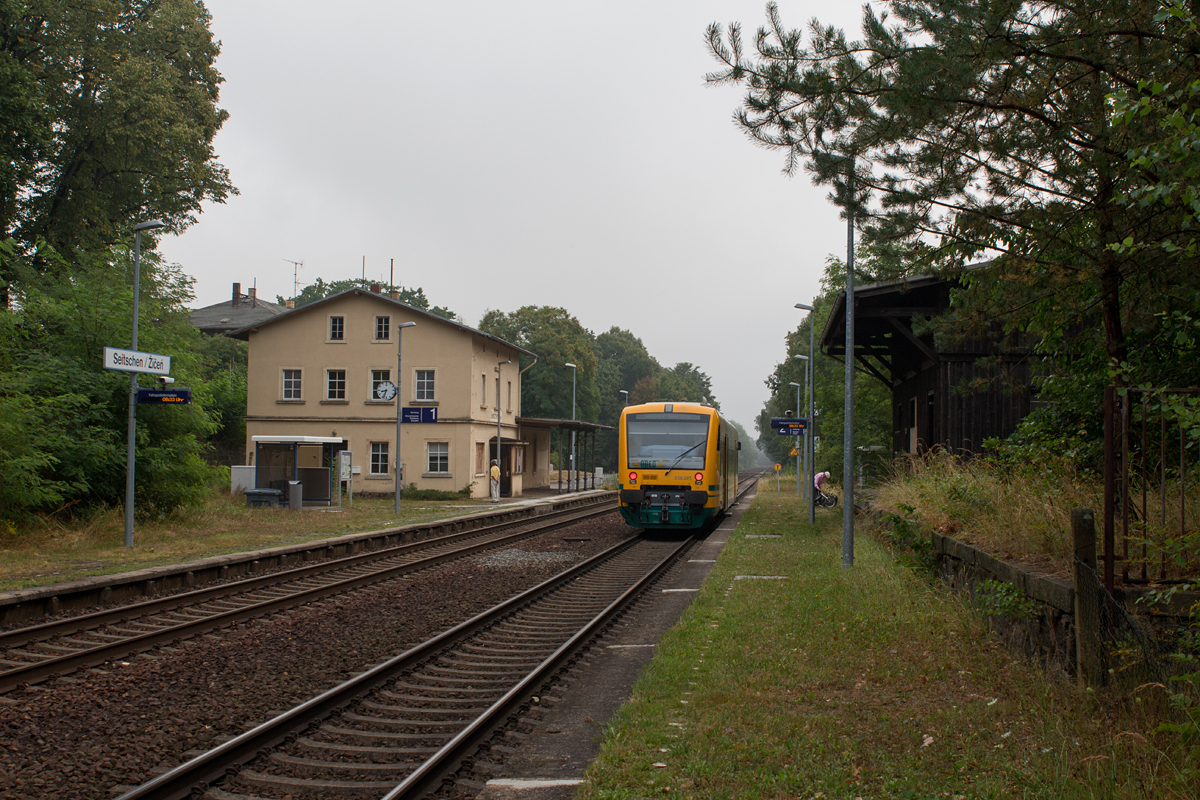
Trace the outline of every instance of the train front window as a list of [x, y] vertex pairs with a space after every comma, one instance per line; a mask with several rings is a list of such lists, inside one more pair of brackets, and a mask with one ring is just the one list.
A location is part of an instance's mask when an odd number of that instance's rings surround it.
[[699, 470], [704, 469], [709, 421], [709, 417], [701, 414], [671, 413], [642, 413], [628, 415], [626, 419], [628, 468]]

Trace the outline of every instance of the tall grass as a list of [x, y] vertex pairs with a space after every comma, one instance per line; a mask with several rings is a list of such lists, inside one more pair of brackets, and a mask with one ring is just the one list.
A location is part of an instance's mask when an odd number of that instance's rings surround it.
[[977, 546], [998, 557], [1060, 571], [1068, 571], [1072, 554], [1070, 516], [1072, 508], [1090, 508], [1099, 511], [1103, 506], [1103, 486], [1097, 479], [1080, 475], [1066, 460], [1018, 469], [1001, 467], [982, 458], [967, 460], [939, 451], [898, 459], [892, 475], [878, 487], [877, 505], [888, 511], [898, 512], [902, 503], [916, 508], [915, 513], [929, 528]]

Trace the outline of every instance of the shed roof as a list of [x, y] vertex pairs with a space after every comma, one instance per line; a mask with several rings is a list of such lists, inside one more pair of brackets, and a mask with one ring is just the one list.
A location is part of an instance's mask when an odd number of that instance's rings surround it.
[[286, 307], [243, 294], [235, 306], [230, 300], [190, 311], [191, 324], [197, 329], [211, 333], [229, 332], [257, 324], [287, 311]]

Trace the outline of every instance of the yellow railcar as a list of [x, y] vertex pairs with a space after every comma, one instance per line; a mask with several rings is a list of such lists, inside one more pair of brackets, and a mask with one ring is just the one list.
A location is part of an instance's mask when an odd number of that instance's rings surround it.
[[700, 529], [726, 512], [736, 499], [739, 442], [737, 428], [710, 406], [692, 403], [649, 403], [625, 408], [620, 418], [618, 463], [619, 505], [622, 516], [632, 526], [650, 529]]

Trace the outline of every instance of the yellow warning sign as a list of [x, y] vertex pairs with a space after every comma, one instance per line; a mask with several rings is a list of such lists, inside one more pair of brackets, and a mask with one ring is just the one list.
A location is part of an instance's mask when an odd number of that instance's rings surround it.
[[777, 472], [781, 470], [781, 464], [777, 463], [774, 466], [775, 471], [777, 471]]
[[791, 457], [795, 457], [799, 456], [799, 454], [796, 448], [793, 448], [789, 454]]

